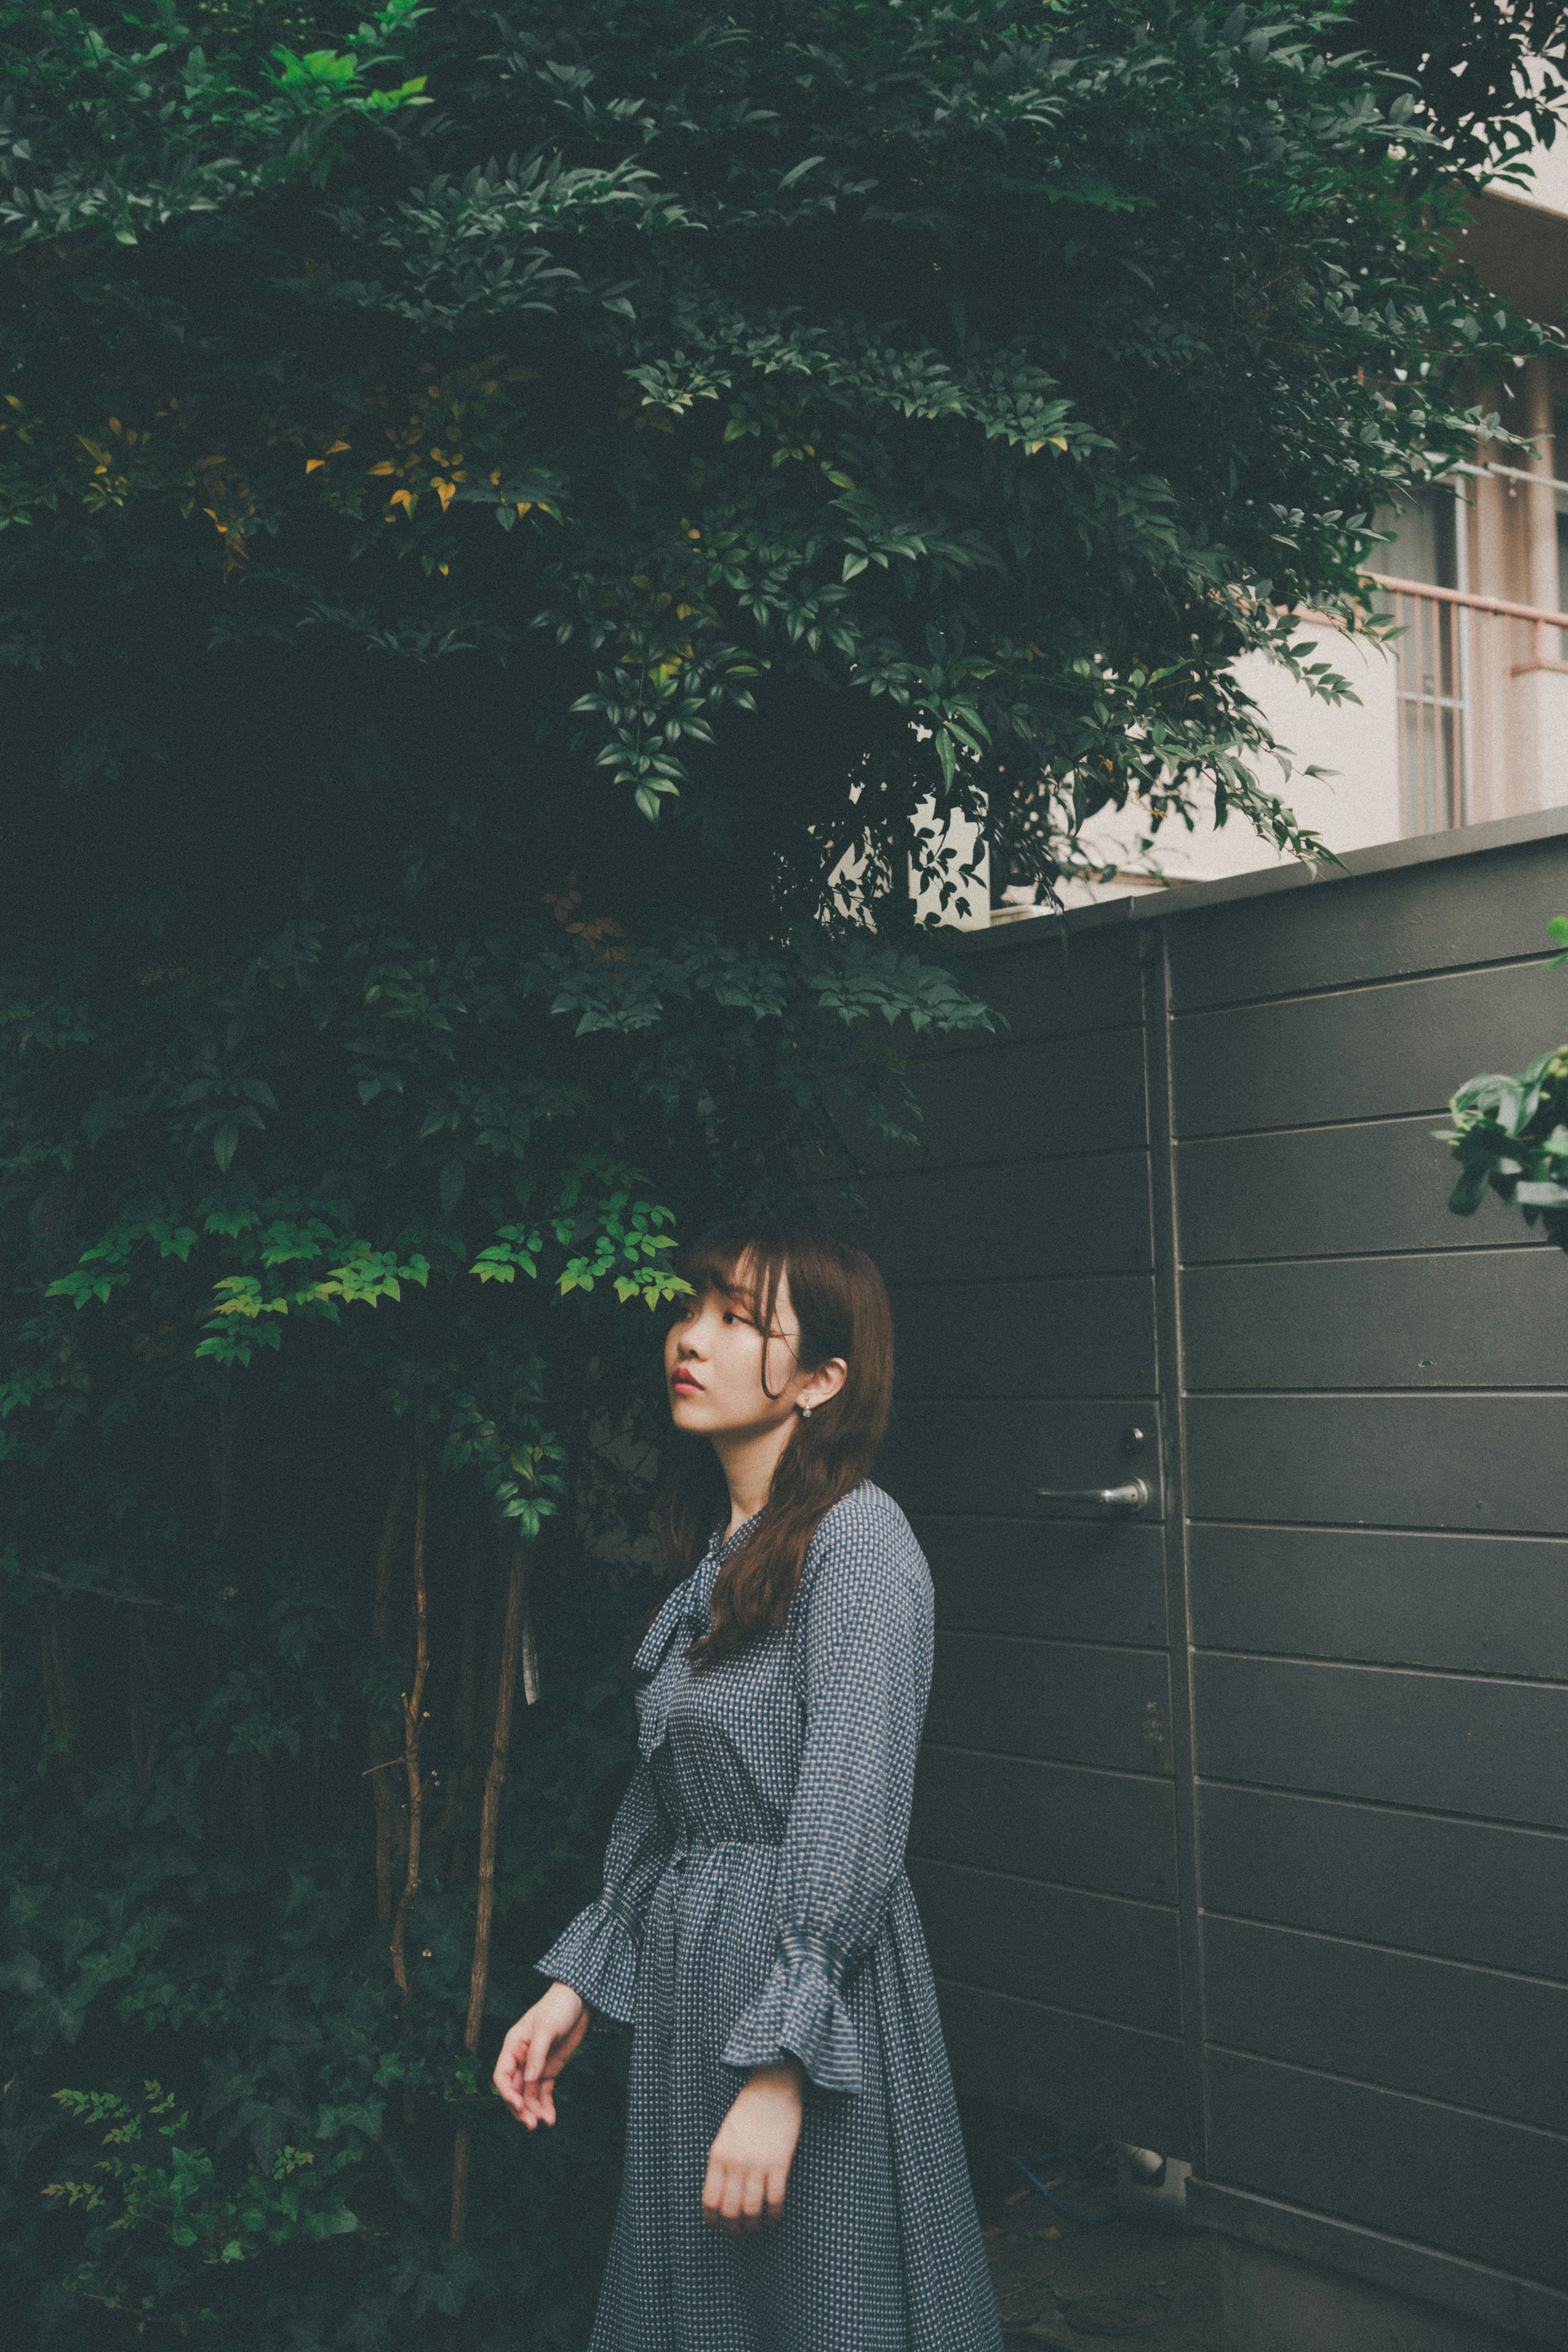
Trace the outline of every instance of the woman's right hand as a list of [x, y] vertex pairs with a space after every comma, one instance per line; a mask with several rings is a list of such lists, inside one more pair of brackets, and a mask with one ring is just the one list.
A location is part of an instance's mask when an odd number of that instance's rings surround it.
[[508, 2030], [492, 2077], [497, 2090], [517, 2119], [532, 2131], [541, 2121], [551, 2126], [557, 2121], [553, 2093], [555, 2081], [585, 2036], [590, 2020], [590, 2011], [580, 1996], [569, 1986], [557, 1982]]

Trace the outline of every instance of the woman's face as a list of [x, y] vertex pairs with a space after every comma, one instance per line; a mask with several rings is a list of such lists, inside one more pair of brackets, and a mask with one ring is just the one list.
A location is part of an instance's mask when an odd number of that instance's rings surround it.
[[837, 1391], [844, 1370], [838, 1360], [813, 1371], [802, 1371], [795, 1357], [800, 1333], [785, 1276], [779, 1282], [771, 1334], [764, 1335], [744, 1297], [711, 1289], [682, 1300], [665, 1340], [665, 1373], [674, 1423], [678, 1429], [711, 1437], [764, 1433], [793, 1420], [802, 1398], [813, 1402]]

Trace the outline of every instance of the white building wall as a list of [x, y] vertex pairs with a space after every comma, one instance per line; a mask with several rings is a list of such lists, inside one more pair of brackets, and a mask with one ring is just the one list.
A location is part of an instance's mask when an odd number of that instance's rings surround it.
[[1550, 149], [1538, 151], [1532, 165], [1528, 191], [1511, 191], [1508, 193], [1527, 194], [1530, 204], [1568, 218], [1568, 139], [1561, 139]]
[[[1287, 802], [1299, 819], [1337, 854], [1400, 837], [1396, 675], [1393, 661], [1376, 643], [1326, 626], [1317, 633], [1302, 632], [1312, 661], [1323, 660], [1350, 681], [1358, 701], [1333, 706], [1312, 695], [1286, 671], [1258, 655], [1239, 664], [1238, 677], [1259, 704], [1292, 767], [1288, 776], [1269, 760], [1255, 763], [1260, 783]], [[1208, 814], [1192, 831], [1171, 822], [1151, 835], [1145, 809], [1132, 803], [1123, 812], [1106, 811], [1085, 826], [1081, 841], [1086, 858], [1127, 868], [1110, 885], [1064, 885], [1066, 903], [1076, 904], [1136, 888], [1206, 881], [1291, 862], [1236, 814], [1218, 827]], [[1333, 772], [1320, 778], [1304, 772], [1312, 765]]]
[[[1559, 138], [1552, 147], [1536, 147], [1531, 161], [1528, 189], [1509, 187], [1499, 192], [1510, 195], [1526, 194], [1531, 203], [1568, 218], [1568, 138]], [[1537, 66], [1531, 76], [1538, 91], [1547, 77], [1548, 68]]]

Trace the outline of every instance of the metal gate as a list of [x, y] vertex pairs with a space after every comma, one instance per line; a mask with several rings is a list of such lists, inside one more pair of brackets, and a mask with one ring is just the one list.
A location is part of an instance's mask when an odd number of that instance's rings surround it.
[[[1348, 879], [1263, 876], [983, 935], [973, 943], [972, 981], [1010, 1020], [1005, 1038], [937, 1058], [927, 1073], [925, 1150], [873, 1181], [873, 1237], [900, 1318], [900, 1402], [883, 1475], [915, 1522], [938, 1584], [938, 1658], [911, 1853], [961, 2091], [1005, 2108], [1193, 2159], [1198, 2218], [1225, 2231], [1370, 2278], [1550, 2343], [1568, 2343], [1568, 1262], [1494, 1202], [1467, 1223], [1447, 1214], [1447, 1158], [1431, 1136], [1452, 1087], [1481, 1068], [1516, 1068], [1563, 1028], [1568, 974], [1546, 968], [1545, 923], [1568, 907], [1568, 812], [1354, 856]], [[1071, 1497], [1138, 1480], [1149, 1500], [1129, 1511]]]

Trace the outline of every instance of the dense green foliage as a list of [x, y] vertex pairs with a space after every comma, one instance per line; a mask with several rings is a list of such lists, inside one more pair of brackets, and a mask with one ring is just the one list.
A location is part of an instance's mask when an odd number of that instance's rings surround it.
[[[1177, 814], [1203, 777], [1282, 840], [1300, 837], [1246, 764], [1264, 739], [1228, 666], [1249, 646], [1288, 651], [1301, 605], [1351, 610], [1376, 504], [1469, 444], [1479, 386], [1534, 339], [1448, 264], [1457, 204], [1427, 131], [1479, 131], [1355, 53], [1360, 12], [871, 0], [392, 5], [365, 26], [296, 0], [0, 10], [0, 667], [5, 695], [0, 1003], [0, 1796], [5, 1803], [0, 2233], [30, 2352], [189, 2333], [255, 2351], [580, 2344], [616, 2174], [616, 2045], [589, 2043], [556, 2134], [521, 2135], [482, 2086], [536, 1952], [585, 1893], [629, 1751], [622, 1651], [656, 1591], [644, 1524], [660, 1427], [654, 1350], [671, 1237], [717, 1212], [852, 1182], [860, 1120], [914, 1131], [919, 1043], [983, 1020], [915, 925], [904, 861], [941, 858], [944, 807], [980, 818], [997, 877], [1048, 882], [1084, 814], [1131, 791]], [[1444, 11], [1494, 95], [1500, 144], [1521, 112], [1517, 53]]]
[[[1490, 1192], [1520, 1209], [1528, 1225], [1541, 1224], [1546, 1239], [1568, 1251], [1568, 1045], [1545, 1048], [1518, 1075], [1486, 1074], [1469, 1080], [1450, 1099], [1454, 1129], [1444, 1133], [1462, 1168], [1448, 1205], [1458, 1214], [1473, 1214]], [[1549, 929], [1565, 950], [1553, 962], [1568, 964], [1568, 918], [1555, 918]]]
[[1552, 145], [1563, 117], [1568, 64], [1568, 8], [1562, 0], [1355, 0], [1345, 26], [1347, 44], [1364, 47], [1419, 88], [1422, 119], [1442, 138], [1447, 152], [1471, 167], [1507, 172], [1518, 166], [1532, 144]]
[[[930, 792], [983, 812], [1001, 867], [1049, 878], [1074, 817], [1136, 790], [1161, 812], [1207, 776], [1285, 841], [1292, 825], [1243, 762], [1267, 738], [1228, 667], [1249, 646], [1287, 652], [1301, 605], [1351, 611], [1376, 505], [1475, 442], [1475, 387], [1540, 340], [1450, 265], [1462, 188], [1444, 176], [1414, 89], [1367, 63], [1343, 9], [1155, 12], [1124, 0], [1026, 11], [998, 1], [778, 0], [718, 14], [690, 0], [389, 9], [319, 50], [297, 4], [212, 7], [187, 29], [169, 0], [141, 23], [123, 10], [16, 11], [0, 153], [4, 309], [0, 513], [13, 521], [0, 578], [0, 661], [37, 676], [47, 756], [91, 803], [105, 855], [136, 855], [116, 811], [266, 804], [291, 826], [315, 795], [320, 705], [337, 697], [399, 740], [417, 703], [422, 770], [461, 754], [490, 795], [521, 801], [563, 871], [592, 860], [620, 905], [703, 853], [755, 898], [819, 900], [848, 853], [863, 878], [892, 884]], [[176, 668], [196, 688], [177, 751], [160, 699]], [[69, 663], [78, 707], [62, 743], [57, 676]], [[650, 839], [620, 818], [679, 798]]]

